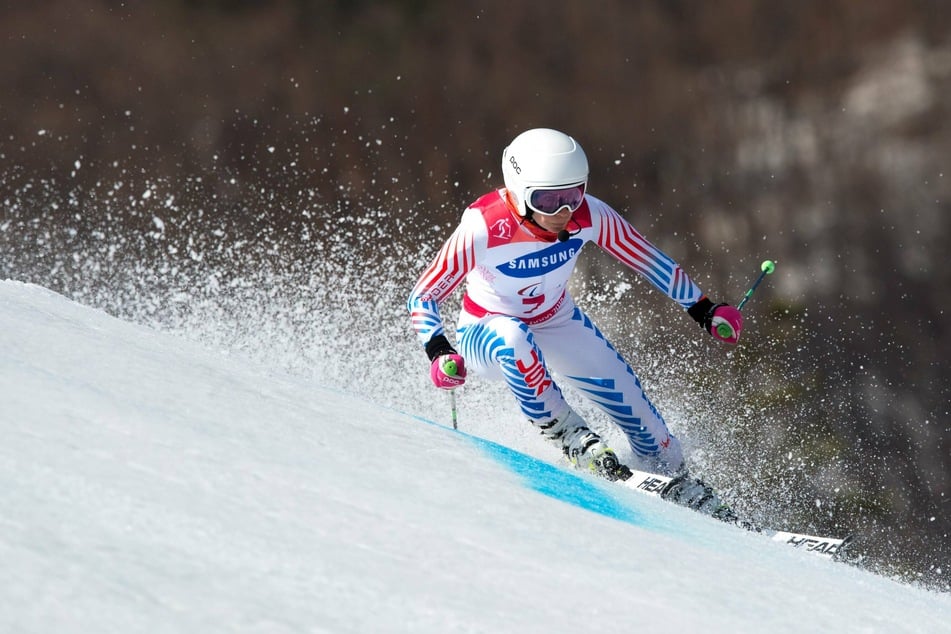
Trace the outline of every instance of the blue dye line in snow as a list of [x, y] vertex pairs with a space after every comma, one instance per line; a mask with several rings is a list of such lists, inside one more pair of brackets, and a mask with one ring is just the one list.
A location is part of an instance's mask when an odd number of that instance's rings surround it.
[[545, 495], [612, 518], [637, 525], [643, 524], [642, 517], [631, 508], [624, 505], [600, 486], [582, 477], [498, 444], [470, 436], [469, 438], [491, 457], [522, 477], [528, 487]]
[[[602, 515], [628, 523], [643, 526], [647, 523], [642, 515], [613, 495], [607, 488], [613, 485], [598, 483], [507, 447], [460, 431], [450, 430], [469, 440], [490, 457], [520, 476], [528, 487], [545, 495]], [[433, 425], [444, 428], [446, 426], [418, 416], [410, 415], [415, 419]]]

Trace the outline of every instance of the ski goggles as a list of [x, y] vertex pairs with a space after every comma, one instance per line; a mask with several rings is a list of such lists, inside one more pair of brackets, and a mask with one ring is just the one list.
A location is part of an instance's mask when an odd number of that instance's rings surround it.
[[574, 185], [551, 188], [542, 187], [528, 188], [526, 192], [526, 205], [532, 210], [543, 215], [550, 216], [558, 214], [565, 208], [572, 212], [578, 209], [584, 200], [586, 188], [586, 182]]

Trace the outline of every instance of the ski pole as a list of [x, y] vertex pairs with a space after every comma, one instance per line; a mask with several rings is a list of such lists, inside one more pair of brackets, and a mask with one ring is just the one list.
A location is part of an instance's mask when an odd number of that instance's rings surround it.
[[457, 409], [455, 391], [450, 389], [451, 416], [452, 424], [454, 430], [458, 430]]
[[[451, 418], [453, 429], [458, 429], [457, 408], [455, 393], [455, 389], [450, 389]], [[458, 368], [456, 362], [451, 359], [447, 359], [442, 366], [442, 371], [448, 376], [456, 376], [458, 372]]]
[[[761, 273], [750, 288], [746, 293], [738, 305], [736, 310], [741, 310], [751, 297], [753, 293], [767, 275], [772, 274], [775, 270], [775, 263], [771, 260], [764, 260], [761, 265]], [[717, 333], [722, 337], [727, 338], [733, 335], [733, 328], [727, 323], [722, 323], [717, 326]]]

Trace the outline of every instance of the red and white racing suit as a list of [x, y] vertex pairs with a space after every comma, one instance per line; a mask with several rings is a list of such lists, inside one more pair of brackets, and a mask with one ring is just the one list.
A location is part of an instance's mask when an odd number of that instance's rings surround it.
[[534, 425], [546, 423], [568, 411], [568, 405], [548, 369], [557, 371], [560, 379], [578, 389], [622, 429], [636, 455], [650, 462], [651, 467], [672, 472], [683, 464], [682, 448], [645, 394], [635, 373], [567, 292], [567, 284], [582, 247], [591, 241], [637, 272], [686, 309], [698, 301], [703, 294], [674, 261], [650, 243], [607, 204], [588, 194], [569, 222], [570, 238], [564, 242], [518, 216], [503, 189], [484, 195], [464, 211], [461, 222], [415, 285], [408, 302], [414, 328], [423, 345], [445, 331], [438, 307], [465, 278], [465, 294], [456, 333], [457, 348], [472, 373], [505, 381], [525, 414]]

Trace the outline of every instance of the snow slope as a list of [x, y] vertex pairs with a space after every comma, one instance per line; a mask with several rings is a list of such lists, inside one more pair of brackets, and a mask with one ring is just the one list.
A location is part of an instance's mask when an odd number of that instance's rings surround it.
[[801, 552], [636, 493], [574, 473], [461, 432], [263, 368], [179, 338], [123, 322], [35, 286], [8, 281], [0, 285], [0, 632], [276, 632], [582, 632], [586, 631], [823, 632], [951, 632], [951, 597], [907, 586]]

